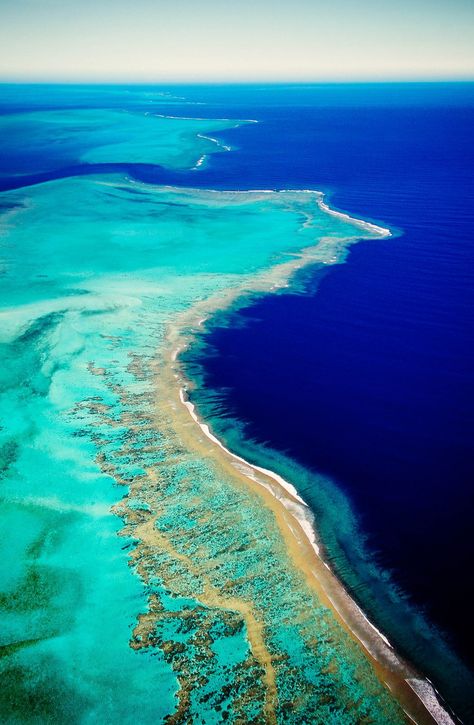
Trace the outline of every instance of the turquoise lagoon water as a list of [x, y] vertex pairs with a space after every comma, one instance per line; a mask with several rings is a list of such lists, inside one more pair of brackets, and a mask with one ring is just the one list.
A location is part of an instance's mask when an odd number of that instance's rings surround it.
[[[315, 194], [217, 192], [148, 186], [117, 174], [58, 180], [1, 194], [0, 400], [1, 510], [0, 567], [2, 639], [0, 710], [2, 722], [255, 722], [261, 721], [338, 723], [401, 723], [402, 712], [376, 677], [364, 656], [292, 566], [273, 516], [250, 489], [238, 489], [212, 462], [186, 447], [161, 411], [154, 386], [160, 373], [167, 326], [194, 304], [228, 289], [250, 290], [255, 276], [315, 245], [312, 261], [333, 262], [353, 237], [375, 235], [321, 209]], [[224, 129], [225, 122], [181, 120], [113, 110], [82, 109], [3, 116], [2, 123], [21, 138], [32, 127], [46, 142], [52, 127], [57, 141], [78, 146], [82, 161], [143, 161], [190, 169], [215, 143], [196, 135]], [[264, 639], [261, 647], [253, 647], [249, 621]], [[272, 660], [273, 682], [264, 669], [266, 652]]]
[[[2, 151], [2, 167], [0, 174], [25, 173], [35, 168], [37, 157], [47, 158], [53, 169], [59, 157], [63, 164], [69, 159], [79, 160], [85, 164], [110, 163], [114, 162], [157, 165], [176, 170], [191, 169], [203, 163], [208, 154], [227, 149], [210, 134], [229, 127], [229, 121], [222, 120], [174, 118], [161, 113], [159, 106], [152, 111], [141, 112], [119, 109], [82, 108], [71, 110], [60, 110], [56, 109], [8, 114], [0, 117], [0, 135], [4, 140]], [[15, 149], [10, 159], [11, 149]]]

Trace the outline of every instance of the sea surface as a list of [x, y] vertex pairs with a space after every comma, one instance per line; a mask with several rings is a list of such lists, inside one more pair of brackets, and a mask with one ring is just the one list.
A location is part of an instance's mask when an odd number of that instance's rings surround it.
[[318, 267], [300, 279], [297, 290], [261, 298], [230, 316], [217, 317], [199, 354], [189, 356], [190, 368], [201, 384], [192, 396], [206, 418], [212, 418], [214, 430], [243, 455], [261, 461], [273, 459], [273, 466], [291, 478], [313, 508], [330, 560], [358, 600], [399, 649], [427, 673], [468, 722], [474, 721], [472, 594], [474, 483], [474, 86], [470, 84], [388, 84], [313, 88], [262, 89], [259, 96], [263, 107], [253, 110], [261, 124], [234, 132], [242, 151], [229, 162], [255, 186], [320, 188], [328, 193], [332, 205], [389, 227], [394, 237], [352, 246], [344, 263], [323, 272]]
[[[7, 86], [1, 88], [0, 345], [0, 619], [0, 720], [7, 723], [127, 723], [248, 722], [297, 723], [309, 719], [327, 723], [403, 723], [403, 711], [350, 632], [341, 623], [296, 562], [302, 546], [294, 553], [278, 524], [274, 500], [265, 505], [255, 470], [251, 479], [226, 461], [191, 419], [178, 384], [181, 364], [175, 359], [182, 342], [198, 335], [200, 309], [206, 317], [241, 294], [278, 288], [302, 263], [333, 264], [360, 238], [381, 239], [384, 230], [329, 212], [319, 193], [242, 191], [234, 175], [235, 192], [208, 184], [217, 156], [239, 153], [229, 137], [238, 126], [257, 126], [253, 118], [230, 115], [175, 91], [154, 88]], [[381, 648], [378, 636], [369, 628], [374, 647]], [[400, 665], [403, 678], [414, 674]]]
[[[374, 674], [362, 652], [295, 569], [271, 513], [251, 490], [238, 488], [211, 458], [192, 447], [177, 425], [166, 387], [157, 383], [166, 367], [169, 329], [182, 330], [188, 312], [208, 300], [241, 297], [230, 309], [217, 301], [194, 342], [181, 356], [191, 381], [190, 400], [232, 451], [286, 476], [312, 508], [327, 559], [374, 622], [419, 671], [427, 674], [463, 722], [474, 721], [469, 580], [471, 568], [473, 357], [473, 153], [474, 87], [469, 84], [378, 84], [268, 87], [0, 86], [0, 320], [1, 594], [2, 640], [0, 712], [5, 722], [137, 722], [188, 722], [257, 721], [385, 724], [403, 722], [402, 710]], [[270, 295], [273, 270], [300, 261], [304, 249], [311, 263]], [[318, 194], [287, 191], [322, 190], [331, 206], [392, 231], [391, 237], [347, 217], [330, 214]]]

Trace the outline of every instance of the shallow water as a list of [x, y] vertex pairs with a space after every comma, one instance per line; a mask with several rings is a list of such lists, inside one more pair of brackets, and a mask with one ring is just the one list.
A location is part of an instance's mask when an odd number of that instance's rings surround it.
[[[377, 678], [363, 653], [311, 590], [290, 559], [272, 513], [250, 488], [234, 486], [211, 458], [199, 455], [177, 434], [158, 382], [164, 362], [166, 329], [195, 304], [227, 290], [252, 290], [255, 278], [311, 246], [313, 262], [335, 262], [351, 239], [378, 235], [347, 220], [325, 213], [314, 194], [237, 194], [151, 186], [104, 168], [102, 175], [69, 177], [3, 192], [0, 240], [2, 270], [1, 305], [1, 536], [2, 680], [0, 708], [4, 722], [56, 722], [137, 721], [187, 722], [258, 721], [301, 722], [302, 717], [325, 723], [402, 722], [401, 710]], [[12, 89], [7, 90], [3, 111], [9, 151], [4, 178], [54, 170], [61, 164], [141, 162], [149, 147], [149, 164], [192, 167], [215, 143], [196, 135], [224, 128], [223, 122], [179, 121], [168, 119], [145, 116], [136, 99], [120, 117], [93, 93], [81, 92], [81, 109], [73, 110], [77, 89], [52, 92], [51, 101], [68, 111], [36, 108], [42, 102], [30, 91], [31, 108], [13, 117]], [[29, 164], [22, 142], [33, 122], [37, 132]], [[156, 133], [160, 141], [148, 147], [148, 138]], [[149, 94], [137, 99], [149, 109]], [[117, 88], [110, 95], [117, 105]]]
[[472, 523], [473, 355], [473, 252], [474, 148], [472, 142], [474, 109], [473, 84], [384, 84], [242, 91], [233, 101], [244, 116], [249, 98], [260, 105], [252, 111], [262, 122], [252, 129], [243, 128], [234, 132], [242, 151], [229, 159], [228, 176], [245, 175], [255, 187], [269, 181], [275, 186], [323, 186], [335, 205], [365, 218], [381, 219], [398, 233], [386, 241], [364, 242], [352, 247], [345, 262], [323, 277], [319, 269], [306, 275], [299, 286], [305, 294], [267, 297], [231, 316], [218, 318], [201, 353], [190, 357], [190, 370], [204, 382], [193, 398], [205, 416], [233, 449], [260, 462], [269, 463], [294, 481], [312, 507], [333, 564], [364, 607], [399, 649], [426, 671], [467, 722], [474, 721], [473, 646], [470, 583], [473, 555]]

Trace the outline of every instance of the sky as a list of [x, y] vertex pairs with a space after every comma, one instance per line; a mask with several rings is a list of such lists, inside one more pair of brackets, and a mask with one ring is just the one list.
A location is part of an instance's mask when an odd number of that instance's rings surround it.
[[288, 81], [325, 81], [431, 79], [474, 79], [474, 0], [310, 0], [0, 0], [0, 80], [125, 82]]

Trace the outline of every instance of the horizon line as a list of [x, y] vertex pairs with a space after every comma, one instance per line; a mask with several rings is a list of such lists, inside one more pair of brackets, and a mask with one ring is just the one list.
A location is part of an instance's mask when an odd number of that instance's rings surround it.
[[339, 78], [301, 78], [277, 79], [269, 78], [243, 79], [205, 78], [201, 79], [191, 78], [170, 79], [162, 78], [153, 79], [125, 78], [121, 79], [115, 78], [56, 78], [0, 77], [0, 85], [100, 85], [121, 86], [125, 85], [136, 86], [164, 85], [171, 86], [229, 85], [242, 86], [271, 85], [289, 86], [314, 85], [342, 85], [383, 84], [452, 83], [474, 83], [474, 74], [466, 76], [453, 76], [385, 77], [357, 77], [349, 79]]

